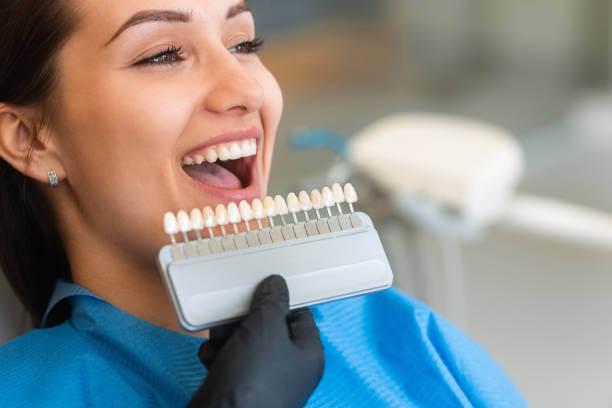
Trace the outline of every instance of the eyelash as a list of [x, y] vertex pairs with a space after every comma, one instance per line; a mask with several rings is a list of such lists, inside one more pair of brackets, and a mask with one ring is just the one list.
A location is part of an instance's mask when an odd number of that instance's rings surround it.
[[[183, 60], [181, 58], [184, 52], [182, 48], [172, 45], [163, 51], [151, 57], [146, 58], [136, 63], [135, 66], [158, 65], [172, 65]], [[254, 40], [242, 42], [230, 48], [230, 49], [236, 49], [235, 53], [242, 54], [251, 54], [256, 53], [260, 50], [265, 41], [260, 38], [255, 38]], [[174, 56], [174, 60], [168, 60], [169, 56]]]

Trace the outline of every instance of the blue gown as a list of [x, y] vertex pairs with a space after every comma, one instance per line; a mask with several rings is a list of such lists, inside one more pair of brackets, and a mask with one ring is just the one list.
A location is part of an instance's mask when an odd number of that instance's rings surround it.
[[[308, 402], [307, 407], [520, 407], [527, 405], [511, 382], [483, 350], [427, 307], [394, 288], [380, 293], [331, 303], [311, 308], [320, 331], [325, 353], [325, 370], [322, 380]], [[65, 297], [72, 305], [71, 317], [61, 325], [50, 328], [33, 330], [0, 348], [0, 407], [184, 407], [207, 374], [196, 356], [202, 340], [155, 326], [124, 312], [75, 285], [62, 282], [57, 287], [51, 305]]]

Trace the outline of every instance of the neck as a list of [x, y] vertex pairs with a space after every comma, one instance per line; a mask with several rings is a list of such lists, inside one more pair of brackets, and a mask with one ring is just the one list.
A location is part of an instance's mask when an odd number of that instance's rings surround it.
[[73, 282], [89, 290], [123, 311], [155, 325], [184, 334], [204, 338], [208, 337], [208, 331], [195, 334], [184, 331], [178, 323], [173, 306], [155, 262], [154, 255], [150, 260], [144, 261], [132, 258], [127, 254], [119, 250], [117, 246], [102, 240], [97, 240], [90, 234], [72, 230], [69, 234], [64, 234], [67, 252], [71, 267]]

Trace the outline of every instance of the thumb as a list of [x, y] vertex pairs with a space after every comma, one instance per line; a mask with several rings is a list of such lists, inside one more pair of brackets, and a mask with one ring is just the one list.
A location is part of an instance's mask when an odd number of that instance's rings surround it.
[[286, 318], [289, 313], [289, 294], [287, 285], [283, 277], [276, 275], [272, 275], [261, 282], [258, 286], [255, 292], [252, 300], [249, 314], [243, 321], [238, 330], [240, 338], [246, 341], [246, 339], [253, 340], [261, 333], [275, 332], [282, 336], [283, 335], [289, 336], [286, 320]]
[[251, 304], [251, 313], [255, 312], [262, 309], [270, 309], [270, 312], [275, 312], [285, 317], [289, 312], [289, 291], [285, 279], [279, 275], [272, 275], [263, 280], [258, 286], [254, 294]]

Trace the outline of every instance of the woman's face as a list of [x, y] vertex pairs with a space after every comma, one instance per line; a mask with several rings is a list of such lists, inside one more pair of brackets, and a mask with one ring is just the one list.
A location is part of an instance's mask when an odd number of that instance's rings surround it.
[[[282, 96], [277, 82], [252, 51], [256, 51], [254, 20], [245, 3], [240, 0], [71, 0], [81, 24], [59, 54], [59, 121], [56, 135], [69, 193], [85, 226], [109, 242], [116, 243], [129, 253], [151, 258], [168, 240], [163, 231], [163, 214], [168, 211], [187, 210], [245, 199], [249, 201], [266, 194], [275, 137], [282, 110]], [[228, 154], [232, 157], [248, 156], [237, 160], [221, 161]], [[201, 165], [184, 165], [203, 161]]]

